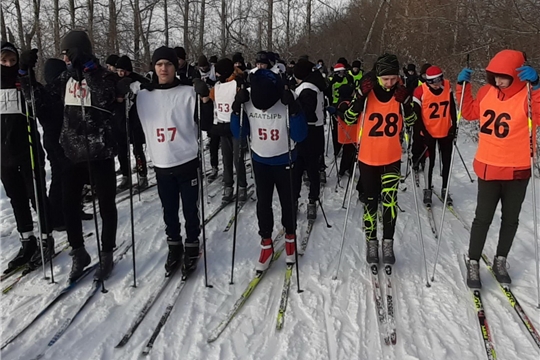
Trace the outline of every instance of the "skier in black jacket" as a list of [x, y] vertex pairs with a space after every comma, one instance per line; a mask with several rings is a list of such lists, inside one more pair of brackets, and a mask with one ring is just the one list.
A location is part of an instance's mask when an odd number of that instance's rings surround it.
[[[113, 134], [111, 120], [115, 99], [116, 81], [110, 72], [99, 65], [97, 60], [92, 53], [92, 46], [87, 34], [82, 31], [70, 31], [62, 40], [61, 47], [68, 70], [64, 72], [52, 83], [43, 88], [35, 87], [35, 101], [50, 102], [64, 100], [64, 115], [60, 139], [60, 143], [69, 162], [63, 171], [63, 209], [73, 263], [69, 277], [72, 282], [83, 274], [84, 268], [90, 264], [91, 259], [84, 246], [80, 209], [81, 191], [87, 176], [87, 168], [89, 165], [98, 198], [102, 223], [102, 262], [95, 276], [98, 281], [108, 277], [112, 271], [113, 263], [113, 250], [116, 246], [117, 212], [115, 200], [116, 182], [114, 159], [116, 151], [116, 145]], [[26, 69], [33, 68], [37, 61], [37, 57], [25, 57], [25, 63], [21, 63], [22, 76], [24, 73], [23, 64]], [[29, 79], [27, 75], [21, 78], [24, 89], [29, 92]]]

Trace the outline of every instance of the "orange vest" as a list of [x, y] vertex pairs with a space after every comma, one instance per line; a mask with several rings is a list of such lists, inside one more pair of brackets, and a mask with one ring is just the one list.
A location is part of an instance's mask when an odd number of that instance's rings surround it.
[[[340, 116], [337, 116], [337, 123], [338, 143], [342, 144], [346, 144], [357, 143], [358, 139], [358, 122], [352, 125], [347, 125]], [[344, 101], [345, 103], [350, 104], [350, 101]], [[360, 122], [360, 117], [359, 120]]]
[[403, 125], [403, 120], [401, 112], [400, 103], [393, 98], [386, 103], [380, 102], [372, 91], [368, 95], [363, 128], [359, 130], [361, 133], [361, 142], [358, 156], [358, 160], [368, 165], [377, 166], [388, 165], [401, 159], [402, 149], [400, 141], [400, 135]]
[[530, 155], [528, 121], [528, 116], [524, 108], [524, 104], [527, 100], [527, 88], [525, 87], [515, 95], [506, 100], [502, 101], [497, 98], [498, 89], [492, 86], [491, 88], [479, 104], [480, 114], [480, 127], [478, 148], [475, 159], [485, 164], [502, 167], [530, 167]]
[[427, 131], [434, 138], [443, 138], [447, 136], [452, 125], [450, 107], [451, 102], [450, 100], [451, 88], [449, 80], [444, 80], [442, 93], [440, 95], [436, 95], [430, 90], [428, 85], [424, 83], [421, 85], [423, 89], [422, 102], [422, 120]]

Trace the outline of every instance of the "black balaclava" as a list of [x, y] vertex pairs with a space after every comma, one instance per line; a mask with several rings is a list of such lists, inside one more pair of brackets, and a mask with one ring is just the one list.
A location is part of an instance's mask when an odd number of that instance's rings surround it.
[[227, 58], [223, 58], [218, 61], [215, 65], [215, 72], [220, 75], [219, 76], [219, 80], [221, 83], [225, 83], [228, 78], [233, 74], [234, 70], [234, 64], [231, 60]]
[[17, 50], [13, 44], [8, 42], [2, 42], [1, 47], [1, 52], [10, 52], [15, 54], [17, 59], [17, 63], [13, 66], [9, 67], [1, 65], [1, 88], [14, 88], [16, 83], [17, 83], [19, 66], [18, 67], [19, 59], [19, 55]]
[[255, 108], [262, 110], [268, 110], [281, 99], [284, 89], [284, 85], [280, 76], [268, 69], [260, 69], [250, 75], [251, 87], [251, 100]]
[[47, 84], [52, 83], [62, 73], [67, 70], [66, 63], [59, 59], [53, 58], [49, 58], [51, 59], [47, 59], [44, 65], [44, 77]]

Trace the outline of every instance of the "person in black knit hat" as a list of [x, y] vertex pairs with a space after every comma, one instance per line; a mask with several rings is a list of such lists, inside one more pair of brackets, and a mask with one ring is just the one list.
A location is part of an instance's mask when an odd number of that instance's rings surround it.
[[185, 49], [182, 47], [175, 47], [174, 51], [177, 57], [177, 64], [176, 68], [177, 74], [177, 78], [184, 84], [188, 85], [192, 85], [194, 78], [198, 77], [197, 73], [197, 69], [189, 64], [186, 60], [187, 56]]
[[[145, 140], [143, 131], [135, 110], [132, 106], [129, 112], [129, 117], [130, 143], [133, 144], [133, 152], [136, 160], [137, 178], [136, 190], [139, 191], [148, 187], [147, 172], [147, 162], [143, 147]], [[117, 132], [116, 138], [118, 143], [118, 159], [121, 167], [122, 179], [117, 190], [122, 191], [128, 189], [129, 184], [128, 179], [130, 172], [130, 166], [128, 157], [129, 145], [127, 144], [126, 121], [126, 111], [123, 98], [118, 99], [119, 105], [115, 110], [115, 117], [116, 123], [115, 125]], [[125, 55], [120, 57], [116, 64], [117, 72], [119, 79], [129, 78], [134, 81], [138, 81], [142, 83], [147, 83], [150, 81], [141, 75], [134, 72], [131, 59]]]
[[106, 59], [106, 66], [108, 70], [114, 73], [116, 73], [116, 64], [119, 59], [119, 56], [115, 54], [110, 54]]
[[300, 199], [300, 194], [303, 171], [307, 172], [307, 176], [309, 180], [309, 189], [307, 211], [307, 216], [308, 220], [315, 220], [317, 215], [317, 208], [316, 203], [319, 199], [320, 193], [321, 176], [319, 172], [321, 157], [324, 157], [324, 92], [326, 89], [326, 83], [320, 71], [314, 71], [315, 64], [305, 59], [301, 59], [294, 65], [294, 76], [296, 79], [297, 85], [295, 92], [298, 97], [298, 101], [306, 117], [308, 128], [307, 138], [297, 144], [298, 153], [296, 175], [296, 199]]
[[[28, 130], [29, 125], [26, 118], [26, 104], [18, 86], [18, 72], [20, 65], [20, 61], [18, 52], [14, 45], [5, 41], [1, 45], [1, 100], [0, 104], [1, 114], [1, 180], [12, 207], [18, 231], [20, 234], [21, 248], [15, 257], [9, 261], [5, 274], [23, 265], [35, 266], [41, 264], [41, 252], [34, 231], [32, 215], [29, 203], [30, 198], [34, 208], [39, 210], [41, 230], [44, 233], [40, 234], [46, 261], [49, 257], [49, 253], [54, 251], [54, 241], [49, 219], [45, 215], [49, 215], [45, 183], [45, 155], [39, 139], [32, 139], [33, 146], [30, 150]], [[37, 191], [39, 199], [35, 199], [33, 176], [37, 179]], [[39, 159], [39, 163], [34, 163], [34, 170], [32, 170], [32, 156]]]
[[[63, 205], [64, 217], [69, 242], [71, 246], [72, 266], [69, 276], [71, 282], [83, 275], [84, 268], [90, 264], [91, 258], [85, 248], [82, 230], [80, 207], [82, 189], [87, 178], [89, 165], [99, 203], [102, 222], [102, 249], [101, 264], [95, 274], [96, 280], [102, 280], [110, 276], [113, 268], [113, 251], [116, 246], [117, 212], [115, 200], [116, 184], [114, 157], [116, 153], [116, 142], [113, 135], [112, 118], [116, 94], [116, 81], [109, 71], [100, 66], [92, 51], [91, 41], [85, 31], [69, 31], [62, 40], [61, 45], [62, 53], [68, 69], [46, 87], [34, 86], [34, 94], [37, 103], [64, 101], [63, 125], [60, 137], [60, 143], [68, 160], [63, 172]], [[27, 75], [29, 70], [35, 67], [38, 55], [32, 56], [30, 50], [21, 55], [21, 83], [26, 95], [30, 93], [30, 79]], [[84, 119], [82, 111], [83, 105], [85, 114]]]
[[235, 68], [239, 68], [240, 70], [244, 71], [246, 70], [246, 66], [244, 58], [242, 54], [243, 53], [237, 52], [232, 56], [232, 60], [234, 64]]

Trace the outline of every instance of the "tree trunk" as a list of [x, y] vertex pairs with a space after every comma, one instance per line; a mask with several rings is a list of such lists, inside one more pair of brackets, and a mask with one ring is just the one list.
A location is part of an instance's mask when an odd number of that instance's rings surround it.
[[109, 4], [108, 8], [109, 12], [108, 33], [107, 40], [107, 55], [116, 53], [116, 47], [118, 34], [117, 36], [117, 28], [116, 7], [115, 0], [109, 0]]
[[168, 8], [168, 4], [167, 0], [165, 0], [163, 1], [164, 13], [164, 28], [165, 42], [165, 46], [169, 47], [169, 25]]
[[94, 16], [94, 0], [89, 0], [87, 1], [88, 11], [88, 22], [87, 29], [88, 35], [92, 44], [94, 44], [94, 24], [93, 20]]
[[20, 49], [26, 50], [27, 48], [25, 42], [24, 32], [23, 27], [21, 11], [20, 3], [19, 0], [14, 0], [14, 3], [17, 15], [17, 25], [19, 37], [20, 44], [18, 45], [22, 48]]
[[384, 4], [384, 0], [382, 0], [380, 3], [376, 13], [374, 17], [371, 25], [365, 42], [363, 47], [362, 54], [365, 54], [367, 49], [368, 44], [370, 43], [375, 24], [377, 18]]
[[[291, 0], [287, 0], [287, 5], [286, 24], [286, 50], [287, 54], [289, 54], [290, 46], [291, 46], [290, 35], [290, 23], [291, 13], [290, 15], [291, 9]], [[307, 0], [309, 1], [311, 0]]]
[[59, 6], [59, 0], [54, 0], [54, 21], [53, 28], [54, 43], [55, 49], [57, 54], [60, 54], [61, 51], [60, 46], [61, 41], [60, 36], [60, 28], [59, 11], [60, 13]]
[[307, 45], [308, 50], [310, 48], [311, 40], [311, 24], [312, 6], [312, 2], [311, 0], [307, 0], [306, 17], [306, 28], [308, 42]]
[[[201, 0], [201, 6], [200, 11], [201, 11], [200, 15], [199, 34], [199, 42], [198, 46], [199, 50], [199, 53], [204, 53], [204, 38], [205, 18], [205, 14], [206, 0]], [[223, 52], [221, 55], [224, 56]]]
[[268, 25], [267, 32], [267, 49], [268, 51], [272, 51], [273, 45], [273, 10], [274, 0], [268, 0], [268, 17], [267, 21]]
[[184, 6], [183, 31], [183, 35], [184, 49], [185, 47], [187, 54], [192, 53], [192, 50], [190, 46], [189, 37], [189, 15], [190, 1], [188, 0], [184, 0]]
[[75, 28], [75, 0], [69, 0], [69, 4], [70, 18], [71, 21], [70, 26], [71, 24], [70, 30], [76, 29]]
[[[34, 10], [34, 19], [36, 35], [37, 40], [36, 43], [38, 50], [38, 69], [40, 69], [40, 74], [42, 73], [44, 66], [45, 59], [43, 51], [42, 38], [41, 25], [39, 17], [40, 9], [40, 0], [33, 0]], [[28, 43], [31, 49], [31, 39]]]
[[0, 34], [1, 38], [7, 41], [8, 37], [7, 34], [7, 30], [4, 16], [3, 9], [4, 8], [0, 7]]
[[226, 47], [227, 30], [226, 27], [227, 15], [226, 0], [222, 0], [221, 3], [221, 12], [220, 16], [221, 26], [221, 41], [220, 55], [225, 57]]
[[380, 48], [379, 52], [381, 53], [385, 52], [386, 47], [385, 40], [385, 36], [387, 28], [389, 14], [390, 4], [390, 0], [384, 0], [384, 3], [388, 2], [385, 8], [385, 16], [381, 33]]
[[140, 40], [141, 34], [140, 15], [139, 0], [134, 0], [133, 5], [134, 27], [134, 62], [138, 62], [140, 58]]

